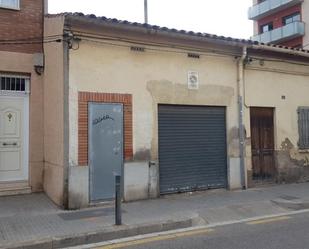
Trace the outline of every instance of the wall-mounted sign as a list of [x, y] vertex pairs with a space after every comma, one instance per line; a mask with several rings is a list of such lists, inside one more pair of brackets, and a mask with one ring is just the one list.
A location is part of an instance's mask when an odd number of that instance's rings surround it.
[[199, 81], [198, 72], [193, 71], [189, 71], [188, 74], [188, 89], [196, 90], [199, 89]]

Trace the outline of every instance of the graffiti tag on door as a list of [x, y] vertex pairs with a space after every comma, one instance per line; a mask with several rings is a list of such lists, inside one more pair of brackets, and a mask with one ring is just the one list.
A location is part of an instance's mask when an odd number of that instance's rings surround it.
[[93, 123], [91, 124], [96, 125], [104, 121], [109, 120], [115, 121], [114, 120], [114, 118], [109, 116], [110, 115], [103, 115], [103, 116], [96, 118], [91, 122]]

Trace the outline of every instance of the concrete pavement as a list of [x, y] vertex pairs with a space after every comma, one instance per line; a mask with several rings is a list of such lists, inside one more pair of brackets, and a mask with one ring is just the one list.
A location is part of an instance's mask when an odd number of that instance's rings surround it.
[[234, 221], [255, 217], [280, 214], [292, 210], [297, 210], [308, 207], [309, 201], [309, 183], [281, 185], [238, 191], [215, 190], [202, 192], [172, 195], [166, 196], [159, 199], [141, 201], [123, 204], [123, 226], [118, 227], [114, 226], [113, 206], [97, 207], [76, 211], [64, 211], [59, 209], [42, 194], [38, 194], [0, 198], [0, 248], [7, 248], [54, 248], [60, 248], [82, 244], [92, 243], [142, 234], [164, 231], [180, 228]]

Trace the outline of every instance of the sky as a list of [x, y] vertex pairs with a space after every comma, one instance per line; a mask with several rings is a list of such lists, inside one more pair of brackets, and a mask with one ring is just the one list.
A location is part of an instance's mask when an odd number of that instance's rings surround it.
[[[248, 39], [253, 33], [253, 23], [247, 19], [247, 13], [249, 6], [252, 5], [252, 0], [161, 0], [148, 0], [148, 6], [149, 24], [172, 28], [183, 29], [189, 31], [203, 32], [220, 35], [229, 36], [235, 38], [243, 38]], [[144, 0], [89, 0], [85, 1], [79, 0], [49, 0], [49, 5], [48, 7], [49, 13], [72, 12], [82, 12], [85, 14], [94, 14], [98, 16], [105, 16], [109, 18], [114, 18], [136, 22], [144, 22]]]

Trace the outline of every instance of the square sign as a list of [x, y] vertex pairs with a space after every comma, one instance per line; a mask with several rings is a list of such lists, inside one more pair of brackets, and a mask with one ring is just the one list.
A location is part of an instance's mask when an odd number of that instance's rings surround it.
[[198, 72], [193, 71], [189, 71], [188, 74], [188, 89], [195, 90], [199, 89], [199, 81]]

